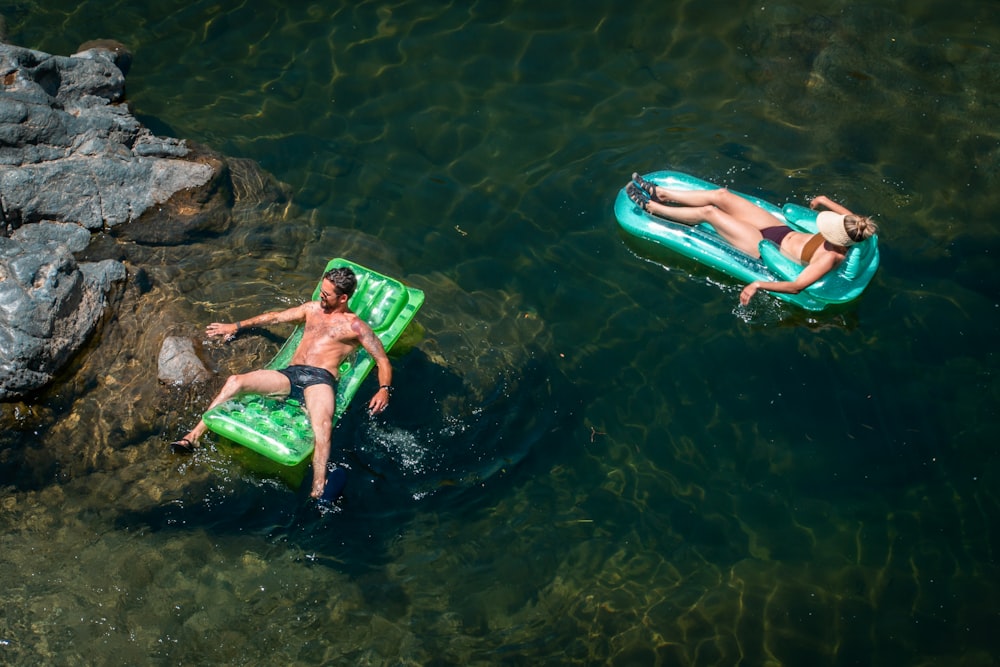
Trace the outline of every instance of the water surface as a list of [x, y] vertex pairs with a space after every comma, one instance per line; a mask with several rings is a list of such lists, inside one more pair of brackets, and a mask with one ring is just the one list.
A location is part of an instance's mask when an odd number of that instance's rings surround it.
[[[292, 192], [290, 202], [241, 210], [230, 232], [177, 247], [129, 248], [130, 270], [148, 275], [148, 289], [129, 288], [117, 315], [54, 387], [35, 400], [5, 407], [17, 427], [0, 437], [2, 515], [0, 656], [6, 664], [237, 664], [994, 665], [998, 648], [998, 461], [990, 434], [997, 428], [998, 207], [1000, 33], [991, 2], [741, 3], [451, 3], [118, 3], [50, 1], [5, 8], [9, 42], [67, 56], [89, 38], [114, 37], [133, 49], [128, 102], [152, 129], [260, 163]], [[267, 362], [287, 330], [243, 338], [228, 346], [204, 342], [220, 380], [184, 391], [155, 384], [156, 353], [162, 337], [294, 304], [311, 290], [327, 258], [340, 255], [398, 277], [428, 293], [418, 320], [424, 336], [394, 358], [397, 388], [389, 413], [372, 421], [357, 407], [334, 434], [340, 460], [352, 469], [346, 496], [335, 511], [319, 511], [297, 486], [296, 471], [274, 471], [222, 440], [187, 460], [168, 455], [163, 444], [185, 432], [226, 374]], [[864, 297], [845, 309], [809, 315], [768, 297], [739, 308], [739, 284], [685, 260], [656, 253], [619, 233], [610, 206], [630, 172], [675, 168], [781, 203], [824, 194], [877, 217], [883, 227], [882, 268]]]

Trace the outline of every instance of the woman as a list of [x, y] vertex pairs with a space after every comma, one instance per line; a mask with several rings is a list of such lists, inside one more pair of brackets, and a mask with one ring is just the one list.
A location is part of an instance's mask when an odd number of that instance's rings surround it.
[[877, 233], [877, 225], [868, 217], [855, 215], [845, 207], [820, 194], [809, 203], [812, 209], [824, 209], [817, 216], [818, 234], [811, 234], [796, 231], [781, 222], [775, 216], [748, 200], [725, 189], [705, 190], [668, 190], [642, 178], [635, 172], [626, 189], [629, 198], [644, 211], [659, 217], [689, 225], [707, 222], [733, 246], [754, 257], [759, 258], [758, 244], [763, 239], [771, 240], [788, 256], [806, 265], [794, 280], [771, 282], [754, 281], [744, 288], [739, 299], [745, 306], [759, 290], [796, 294], [815, 282], [842, 262], [850, 245], [863, 241]]

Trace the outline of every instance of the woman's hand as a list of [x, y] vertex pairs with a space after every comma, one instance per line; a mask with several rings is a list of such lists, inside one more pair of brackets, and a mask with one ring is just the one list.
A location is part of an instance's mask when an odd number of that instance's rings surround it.
[[809, 205], [811, 209], [816, 210], [822, 207], [827, 208], [829, 207], [830, 201], [828, 197], [824, 195], [819, 195], [811, 200]]
[[760, 288], [760, 284], [755, 281], [745, 286], [740, 295], [740, 301], [741, 305], [746, 306], [757, 292]]
[[816, 210], [821, 208], [832, 211], [839, 214], [848, 215], [852, 214], [851, 211], [842, 205], [832, 200], [825, 195], [819, 195], [810, 201], [810, 208]]

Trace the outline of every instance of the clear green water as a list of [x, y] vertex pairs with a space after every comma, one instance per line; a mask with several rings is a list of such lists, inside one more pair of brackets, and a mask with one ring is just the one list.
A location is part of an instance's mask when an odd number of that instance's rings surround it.
[[[258, 162], [294, 192], [291, 205], [244, 211], [228, 234], [175, 248], [129, 249], [132, 268], [148, 275], [149, 291], [132, 290], [86, 355], [38, 401], [4, 407], [16, 427], [1, 435], [0, 662], [13, 665], [234, 664], [995, 665], [1000, 627], [998, 456], [998, 300], [996, 211], [1000, 205], [1000, 27], [993, 2], [578, 3], [530, 2], [420, 3], [127, 3], [50, 0], [5, 6], [9, 42], [65, 56], [93, 37], [121, 39], [136, 55], [128, 81], [130, 103], [152, 128]], [[218, 384], [183, 392], [156, 385], [158, 344], [168, 332], [197, 336], [206, 323], [283, 307], [307, 295], [326, 259], [339, 254], [399, 277], [427, 291], [422, 340], [395, 361], [397, 394], [384, 420], [349, 414], [334, 436], [352, 476], [340, 510], [320, 513], [293, 484], [219, 441], [189, 460], [168, 456], [163, 444], [185, 431]], [[740, 309], [737, 285], [686, 261], [657, 255], [621, 236], [610, 208], [628, 173], [669, 167], [784, 202], [823, 193], [879, 217], [884, 229], [882, 269], [863, 299], [844, 311], [810, 316], [768, 299]], [[205, 348], [222, 375], [267, 362], [286, 331]]]

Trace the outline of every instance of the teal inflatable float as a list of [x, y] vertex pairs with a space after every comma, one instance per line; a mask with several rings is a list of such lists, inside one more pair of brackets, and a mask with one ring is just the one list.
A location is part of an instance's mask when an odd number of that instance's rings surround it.
[[[210, 430], [286, 466], [297, 465], [310, 456], [314, 448], [314, 440], [307, 413], [296, 401], [279, 399], [253, 394], [246, 394], [224, 403], [206, 412], [202, 418]], [[424, 293], [420, 290], [405, 286], [400, 282], [342, 258], [335, 258], [328, 263], [324, 272], [340, 267], [351, 267], [358, 278], [357, 288], [349, 301], [349, 308], [370, 325], [387, 352], [393, 347], [424, 301]], [[339, 420], [375, 363], [367, 351], [360, 349], [340, 365], [333, 426]], [[273, 369], [286, 368], [304, 333], [300, 325], [291, 335], [267, 367]], [[312, 299], [318, 300], [322, 279], [313, 292]]]
[[[634, 236], [665, 247], [747, 283], [755, 281], [792, 281], [805, 266], [782, 254], [774, 243], [765, 239], [759, 243], [760, 259], [752, 257], [732, 246], [707, 223], [690, 226], [656, 217], [642, 210], [631, 201], [623, 186], [616, 199], [614, 208], [616, 217], [623, 230]], [[778, 298], [811, 311], [819, 311], [836, 304], [844, 304], [857, 298], [869, 284], [879, 265], [878, 238], [874, 236], [850, 247], [844, 260], [838, 267], [798, 294], [769, 293]], [[818, 212], [792, 203], [779, 207], [762, 199], [736, 192], [741, 196], [763, 208], [796, 231], [817, 233], [816, 220]], [[663, 187], [680, 190], [715, 189], [720, 186], [674, 170], [649, 173], [644, 178]]]

